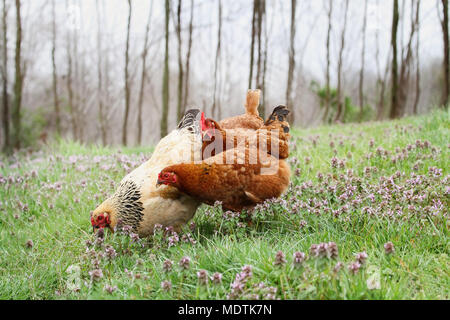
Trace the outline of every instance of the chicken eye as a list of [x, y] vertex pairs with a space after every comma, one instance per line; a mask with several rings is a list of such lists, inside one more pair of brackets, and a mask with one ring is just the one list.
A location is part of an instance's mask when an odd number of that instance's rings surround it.
[[98, 219], [100, 221], [102, 221], [104, 217], [103, 216], [99, 216]]

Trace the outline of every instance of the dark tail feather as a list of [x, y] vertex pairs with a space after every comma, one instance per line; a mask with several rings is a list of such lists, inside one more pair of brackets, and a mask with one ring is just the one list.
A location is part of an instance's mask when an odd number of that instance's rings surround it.
[[200, 124], [200, 119], [201, 113], [199, 109], [190, 109], [185, 112], [185, 114], [179, 123], [177, 128], [180, 129], [186, 128], [193, 133], [198, 133], [201, 131]]
[[286, 121], [287, 117], [287, 116], [290, 112], [287, 108], [287, 107], [281, 105], [276, 107], [275, 107], [272, 113], [265, 123], [266, 125], [269, 124], [274, 121], [277, 120], [281, 122]]

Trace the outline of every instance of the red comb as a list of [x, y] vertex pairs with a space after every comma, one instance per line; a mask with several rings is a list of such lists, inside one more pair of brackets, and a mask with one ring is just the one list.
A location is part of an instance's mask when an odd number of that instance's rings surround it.
[[207, 129], [205, 122], [205, 117], [204, 112], [201, 112], [201, 130], [203, 131]]

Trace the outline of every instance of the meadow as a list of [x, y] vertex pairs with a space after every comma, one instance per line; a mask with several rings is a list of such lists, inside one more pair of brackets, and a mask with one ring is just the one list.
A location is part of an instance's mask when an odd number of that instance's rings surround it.
[[12, 156], [0, 158], [0, 299], [450, 299], [449, 222], [450, 178], [449, 172], [450, 140], [450, 112], [440, 111], [425, 116], [405, 118], [397, 121], [327, 126], [308, 130], [292, 129], [290, 162], [292, 169], [291, 186], [282, 198], [267, 201], [250, 212], [235, 213], [223, 211], [219, 206], [201, 206], [193, 219], [179, 235], [167, 230], [160, 230], [150, 239], [141, 239], [125, 227], [115, 233], [105, 232], [104, 239], [94, 236], [90, 222], [90, 212], [112, 193], [125, 174], [150, 157], [153, 148], [131, 148], [86, 146], [68, 141], [58, 141], [35, 152], [20, 151]]

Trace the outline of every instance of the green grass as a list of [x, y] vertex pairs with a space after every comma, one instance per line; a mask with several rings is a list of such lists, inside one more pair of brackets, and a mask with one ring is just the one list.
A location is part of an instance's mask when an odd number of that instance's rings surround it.
[[[449, 178], [450, 118], [448, 112], [436, 112], [427, 116], [407, 118], [392, 122], [339, 125], [306, 130], [293, 129], [290, 163], [292, 167], [292, 186], [281, 200], [269, 202], [251, 214], [243, 212], [239, 217], [225, 217], [221, 208], [202, 206], [193, 219], [192, 231], [187, 225], [183, 235], [193, 240], [185, 242], [181, 240], [173, 246], [160, 234], [151, 239], [143, 239], [135, 243], [126, 235], [107, 233], [103, 244], [94, 244], [87, 249], [86, 241], [95, 242], [89, 218], [90, 212], [111, 193], [125, 174], [149, 157], [153, 148], [108, 148], [61, 141], [40, 152], [29, 154], [22, 152], [0, 161], [0, 299], [226, 299], [232, 291], [230, 286], [243, 266], [252, 265], [252, 274], [243, 285], [243, 291], [229, 297], [236, 298], [317, 299], [449, 299], [450, 292], [449, 229]], [[311, 245], [332, 241], [338, 245], [339, 256], [335, 259], [315, 257], [310, 252]], [[211, 277], [216, 271], [223, 275], [222, 284], [200, 284], [196, 273], [203, 268]], [[348, 268], [358, 252], [367, 252], [368, 258], [355, 275]], [[293, 267], [293, 253], [297, 251], [305, 252], [306, 259], [301, 267]], [[114, 259], [98, 257], [109, 245], [118, 253]], [[190, 269], [182, 271], [177, 263], [186, 255], [191, 258]], [[100, 280], [92, 280], [88, 272], [99, 267], [104, 275]], [[286, 256], [286, 264], [274, 265], [276, 253], [281, 250]], [[332, 168], [332, 157], [345, 161], [345, 167]], [[389, 241], [394, 244], [395, 252], [387, 255], [383, 245]], [[163, 272], [163, 262], [167, 259], [173, 261], [172, 271]], [[161, 288], [161, 281], [171, 281], [172, 287], [167, 292]], [[343, 264], [338, 273], [333, 270], [338, 262]], [[118, 287], [111, 293], [106, 291], [105, 286]], [[367, 286], [374, 278], [378, 288]], [[261, 281], [266, 285], [261, 289], [255, 288]], [[32, 247], [27, 246], [28, 239], [33, 241]]]

